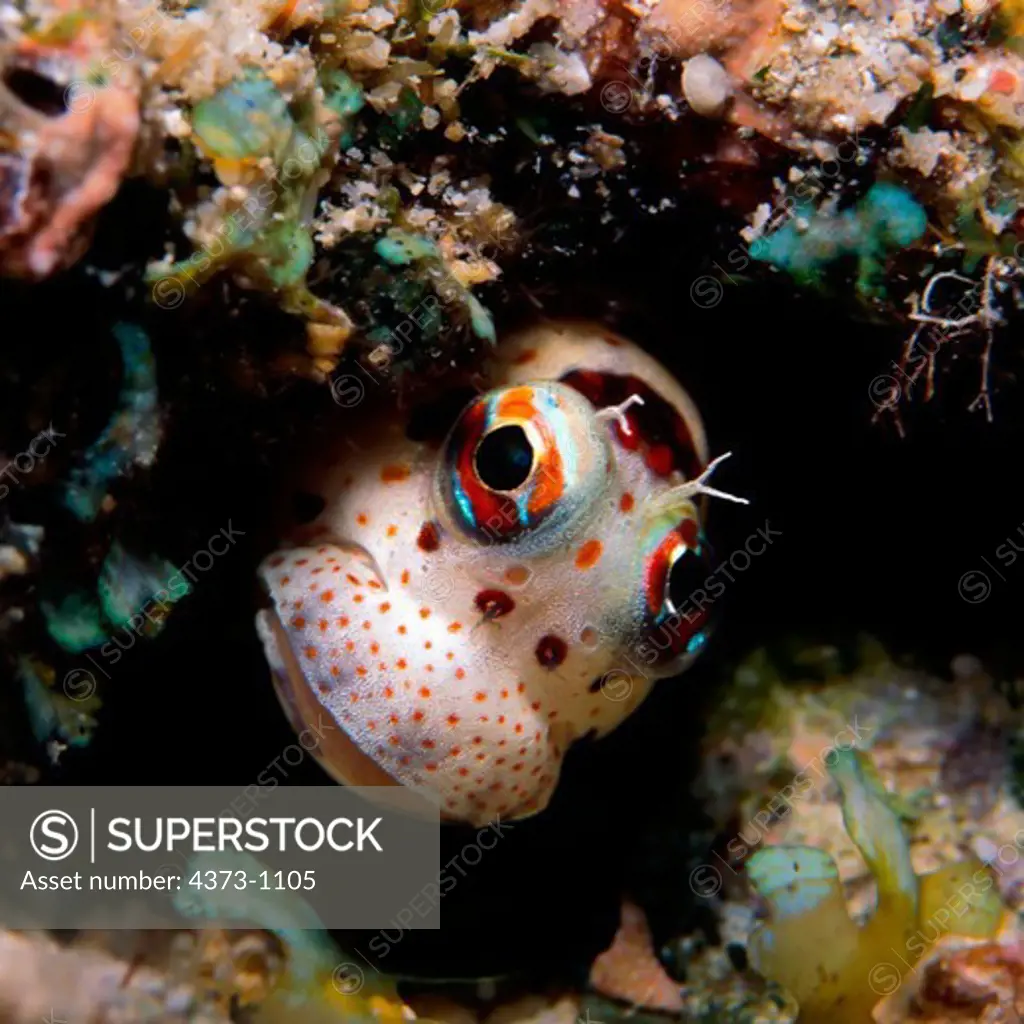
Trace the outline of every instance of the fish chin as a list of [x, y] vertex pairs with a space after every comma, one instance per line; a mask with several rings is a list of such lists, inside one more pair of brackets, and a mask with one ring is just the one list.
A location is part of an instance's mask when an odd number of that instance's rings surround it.
[[[312, 691], [281, 621], [276, 607], [267, 607], [257, 613], [256, 625], [272, 675], [276, 694], [288, 719], [299, 738], [302, 748], [313, 754], [322, 767], [339, 783], [356, 786], [397, 786], [402, 785], [359, 749]], [[358, 545], [345, 541], [336, 545], [374, 571], [384, 590], [386, 585], [370, 552]], [[273, 601], [274, 589], [265, 562], [259, 572], [260, 580]]]

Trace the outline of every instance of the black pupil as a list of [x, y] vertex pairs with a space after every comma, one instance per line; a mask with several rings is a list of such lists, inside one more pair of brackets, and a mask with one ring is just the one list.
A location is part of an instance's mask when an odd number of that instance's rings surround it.
[[522, 427], [513, 424], [496, 428], [482, 440], [476, 454], [476, 472], [482, 483], [493, 491], [511, 491], [522, 485], [528, 479], [533, 463], [533, 449]]
[[676, 558], [670, 568], [667, 585], [669, 602], [678, 613], [688, 613], [694, 619], [702, 601], [695, 602], [696, 598], [706, 593], [705, 585], [708, 573], [708, 566], [705, 559], [688, 550]]

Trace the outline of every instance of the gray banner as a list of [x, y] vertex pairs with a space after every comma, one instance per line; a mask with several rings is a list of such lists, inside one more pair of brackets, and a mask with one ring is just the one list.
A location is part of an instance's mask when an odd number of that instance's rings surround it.
[[[9, 928], [128, 929], [249, 924], [275, 931], [324, 927], [374, 929], [389, 926], [409, 891], [436, 891], [440, 868], [439, 807], [404, 788], [302, 787], [62, 787], [0, 786], [0, 925]], [[429, 929], [441, 927], [436, 901], [406, 927]]]

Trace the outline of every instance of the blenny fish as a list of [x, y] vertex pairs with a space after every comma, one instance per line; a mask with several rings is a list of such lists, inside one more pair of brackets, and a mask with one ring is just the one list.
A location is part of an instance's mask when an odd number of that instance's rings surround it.
[[679, 613], [686, 598], [707, 574], [710, 554], [697, 502], [702, 494], [733, 499], [705, 483], [722, 456], [710, 463], [703, 425], [695, 404], [665, 369], [637, 346], [595, 324], [567, 322], [534, 326], [502, 342], [486, 377], [491, 389], [470, 398], [451, 428], [432, 441], [399, 414], [360, 426], [358, 455], [342, 441], [312, 469], [308, 486], [324, 502], [323, 510], [259, 567], [272, 604], [256, 620], [284, 707], [299, 732], [327, 712], [336, 728], [326, 730], [315, 754], [334, 778], [351, 785], [409, 785], [439, 802], [442, 818], [475, 824], [536, 814], [549, 803], [568, 747], [581, 737], [606, 735], [633, 712], [657, 679], [681, 673], [698, 655], [708, 638], [710, 607]]

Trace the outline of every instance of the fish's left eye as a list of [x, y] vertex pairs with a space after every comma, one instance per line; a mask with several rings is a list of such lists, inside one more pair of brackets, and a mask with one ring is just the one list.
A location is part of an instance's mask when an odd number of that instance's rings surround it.
[[435, 481], [435, 502], [445, 526], [473, 541], [500, 544], [527, 539], [537, 552], [558, 540], [560, 529], [595, 508], [608, 483], [613, 466], [607, 427], [598, 422], [595, 408], [576, 390], [552, 381], [500, 388], [477, 397], [464, 411], [448, 436]]
[[708, 577], [712, 570], [710, 549], [695, 510], [676, 523], [656, 525], [648, 535], [644, 559], [645, 644], [656, 652], [655, 662], [667, 672], [680, 671], [689, 665], [707, 643], [718, 610], [714, 596], [709, 596]]

